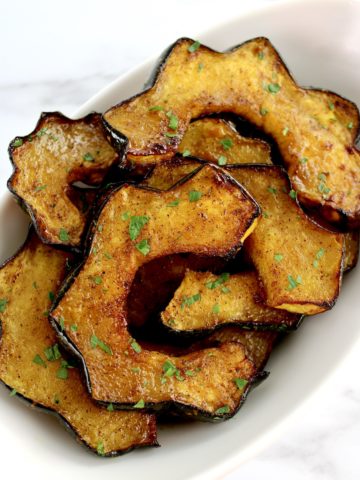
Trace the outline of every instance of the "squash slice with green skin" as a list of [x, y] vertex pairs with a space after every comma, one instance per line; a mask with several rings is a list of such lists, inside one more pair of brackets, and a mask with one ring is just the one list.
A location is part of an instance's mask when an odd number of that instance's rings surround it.
[[[235, 413], [244, 399], [248, 388], [259, 374], [252, 362], [247, 359], [242, 346], [231, 342], [183, 356], [175, 357], [143, 348], [128, 333], [126, 301], [137, 270], [145, 263], [159, 257], [184, 252], [214, 256], [230, 256], [240, 248], [243, 241], [255, 227], [259, 211], [256, 204], [233, 179], [214, 166], [205, 165], [192, 176], [167, 192], [126, 185], [113, 192], [103, 207], [89, 237], [89, 244], [84, 262], [64, 287], [51, 313], [52, 322], [64, 342], [76, 352], [83, 362], [90, 392], [95, 400], [115, 404], [122, 408], [144, 408], [158, 410], [171, 406], [192, 415], [213, 418], [227, 418]], [[248, 380], [247, 388], [238, 389], [233, 380], [238, 377]], [[197, 292], [193, 292], [193, 296], [186, 301], [189, 305], [197, 301]], [[196, 370], [197, 374], [191, 377], [185, 373], [190, 370]], [[75, 332], [70, 329], [75, 322], [79, 328]]]
[[[247, 271], [231, 275], [223, 273], [218, 276], [208, 272], [197, 272], [188, 270], [181, 284], [175, 293], [171, 301], [161, 315], [161, 319], [164, 325], [174, 331], [184, 333], [204, 333], [225, 325], [233, 324], [245, 329], [256, 329], [286, 331], [297, 328], [301, 320], [301, 316], [289, 312], [268, 307], [261, 303], [261, 289], [255, 272]], [[188, 297], [193, 290], [199, 291], [202, 299], [190, 307], [184, 304], [183, 299]]]
[[34, 131], [25, 137], [17, 137], [10, 143], [9, 150], [10, 159], [14, 167], [14, 172], [8, 182], [8, 187], [21, 201], [30, 215], [38, 234], [44, 243], [72, 247], [79, 247], [86, 222], [86, 216], [73, 197], [79, 197], [72, 184], [81, 181], [90, 185], [98, 185], [102, 182], [110, 167], [119, 161], [119, 156], [108, 143], [102, 127], [100, 114], [93, 113], [79, 120], [71, 120], [58, 112], [42, 114]]
[[359, 231], [354, 231], [350, 232], [344, 233], [344, 245], [345, 249], [344, 260], [344, 267], [343, 265], [344, 272], [350, 271], [357, 265], [359, 253], [359, 240], [360, 236]]
[[[32, 405], [54, 414], [75, 434], [77, 439], [99, 455], [116, 456], [138, 447], [156, 445], [156, 422], [154, 416], [138, 412], [108, 411], [96, 405], [91, 399], [82, 381], [79, 369], [71, 366], [71, 362], [58, 347], [58, 340], [48, 321], [47, 314], [55, 294], [66, 274], [67, 254], [42, 244], [35, 234], [31, 233], [21, 250], [0, 268], [0, 321], [2, 329], [0, 348], [0, 379], [11, 391], [10, 395], [25, 399]], [[74, 323], [72, 331], [78, 327]]]
[[360, 195], [359, 191], [360, 165], [359, 152], [354, 145], [359, 125], [359, 114], [355, 104], [331, 92], [301, 88], [296, 84], [276, 50], [267, 38], [255, 38], [222, 54], [199, 44], [190, 39], [182, 38], [172, 45], [158, 65], [149, 89], [109, 109], [103, 116], [105, 126], [118, 148], [127, 144], [128, 152], [131, 156], [162, 155], [166, 158], [177, 151], [192, 119], [215, 113], [228, 112], [241, 116], [272, 137], [278, 146], [294, 188], [298, 193], [299, 199], [304, 205], [319, 210], [324, 217], [336, 224], [345, 223], [355, 228], [360, 225]]

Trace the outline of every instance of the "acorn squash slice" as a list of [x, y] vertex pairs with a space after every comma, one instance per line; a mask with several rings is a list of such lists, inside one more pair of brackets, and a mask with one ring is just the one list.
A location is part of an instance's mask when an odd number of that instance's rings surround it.
[[350, 271], [357, 265], [359, 253], [359, 237], [360, 239], [359, 231], [354, 231], [350, 232], [344, 233], [344, 245], [345, 249], [344, 260], [344, 272]]
[[93, 113], [81, 119], [71, 120], [58, 112], [42, 114], [34, 131], [25, 137], [17, 137], [10, 143], [9, 154], [14, 167], [14, 172], [8, 182], [8, 187], [21, 201], [30, 215], [38, 234], [44, 243], [72, 247], [79, 247], [86, 222], [86, 214], [73, 197], [78, 198], [78, 194], [72, 186], [77, 180], [92, 185], [98, 185], [102, 182], [110, 167], [119, 161], [119, 157], [107, 141], [99, 114]]
[[[67, 258], [66, 253], [51, 248], [41, 243], [36, 234], [32, 233], [20, 251], [0, 268], [0, 324], [1, 328], [0, 357], [0, 379], [11, 391], [10, 395], [27, 400], [31, 406], [39, 407], [46, 412], [56, 414], [59, 420], [74, 433], [77, 439], [99, 455], [112, 456], [124, 453], [136, 447], [156, 445], [156, 424], [154, 416], [138, 412], [124, 412], [108, 410], [99, 407], [92, 401], [82, 381], [79, 369], [72, 365], [71, 360], [59, 349], [56, 335], [48, 321], [47, 314], [55, 294], [65, 275]], [[77, 329], [75, 323], [71, 329]]]
[[[224, 272], [218, 276], [208, 272], [197, 272], [188, 270], [181, 284], [175, 293], [171, 301], [161, 315], [161, 319], [164, 325], [177, 332], [187, 333], [206, 332], [225, 325], [235, 324], [244, 329], [256, 329], [286, 331], [297, 328], [302, 318], [301, 316], [289, 312], [268, 307], [261, 303], [261, 289], [255, 271], [246, 271], [232, 275]], [[201, 296], [200, 300], [190, 307], [184, 304], [184, 299], [189, 297], [194, 290], [199, 292]]]
[[301, 88], [296, 84], [276, 50], [267, 38], [255, 38], [222, 54], [183, 37], [169, 48], [156, 69], [149, 89], [109, 109], [103, 116], [105, 126], [117, 146], [123, 148], [124, 144], [128, 144], [128, 151], [132, 156], [159, 155], [166, 157], [177, 151], [192, 119], [215, 113], [229, 112], [243, 117], [272, 137], [276, 141], [292, 182], [301, 202], [310, 207], [320, 210], [323, 216], [333, 223], [346, 223], [353, 227], [360, 225], [360, 195], [359, 191], [360, 155], [354, 144], [359, 126], [359, 114], [355, 104], [331, 92]]
[[[111, 193], [90, 233], [85, 261], [64, 287], [50, 315], [53, 323], [63, 341], [74, 350], [83, 361], [89, 389], [93, 398], [98, 401], [115, 404], [122, 408], [144, 408], [158, 410], [170, 405], [195, 416], [228, 418], [237, 411], [247, 390], [237, 388], [233, 378], [245, 378], [248, 387], [258, 375], [256, 367], [246, 357], [242, 346], [231, 342], [212, 348], [176, 357], [143, 348], [128, 332], [126, 301], [137, 270], [146, 262], [162, 256], [184, 252], [214, 256], [230, 256], [239, 249], [244, 239], [255, 227], [259, 211], [256, 204], [233, 179], [216, 167], [207, 164], [192, 176], [167, 192], [129, 185], [124, 185]], [[196, 291], [187, 301], [189, 305], [199, 299]], [[192, 370], [197, 370], [196, 376], [186, 375]], [[77, 324], [77, 331], [71, 331], [72, 324]]]

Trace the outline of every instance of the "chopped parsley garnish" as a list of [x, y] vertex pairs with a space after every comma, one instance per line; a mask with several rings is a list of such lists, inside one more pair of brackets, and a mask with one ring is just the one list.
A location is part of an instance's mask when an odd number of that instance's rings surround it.
[[244, 379], [239, 378], [236, 378], [235, 377], [234, 382], [238, 388], [239, 389], [241, 390], [242, 389], [247, 385], [248, 381]]
[[133, 408], [144, 408], [145, 404], [144, 400], [142, 399], [140, 399], [137, 403], [133, 405]]
[[227, 158], [225, 156], [221, 155], [218, 159], [218, 165], [221, 166], [226, 165], [227, 163]]
[[270, 93], [275, 94], [279, 92], [281, 88], [281, 86], [279, 84], [275, 83], [270, 83], [272, 84], [268, 84], [267, 89]]
[[225, 405], [219, 408], [215, 411], [215, 414], [218, 415], [226, 414], [230, 412], [230, 407], [227, 405]]
[[195, 41], [195, 42], [191, 44], [188, 48], [188, 52], [191, 53], [193, 53], [197, 51], [201, 44], [199, 41]]
[[39, 354], [38, 355], [37, 353], [33, 359], [33, 363], [34, 363], [41, 366], [45, 368], [47, 368], [47, 366], [45, 362]]
[[182, 154], [183, 157], [187, 157], [191, 155], [191, 154], [190, 150], [186, 149], [185, 149]]
[[287, 136], [288, 132], [289, 132], [289, 128], [287, 127], [285, 127], [282, 132], [283, 136]]
[[269, 193], [273, 193], [271, 194], [275, 195], [277, 194], [277, 189], [271, 186], [270, 185], [267, 189]]
[[41, 137], [45, 135], [47, 132], [48, 128], [41, 128], [36, 134], [37, 137]]
[[225, 138], [221, 140], [220, 143], [224, 149], [225, 150], [229, 150], [233, 145], [233, 143], [231, 139], [229, 138]]
[[98, 225], [97, 229], [99, 233], [100, 231], [100, 234], [103, 230], [103, 226], [102, 225]]
[[297, 198], [297, 192], [295, 190], [291, 189], [289, 193], [290, 198], [294, 200]]
[[200, 73], [203, 69], [204, 67], [204, 64], [203, 63], [199, 63], [198, 66], [198, 70]]
[[174, 207], [179, 205], [180, 201], [181, 200], [177, 199], [171, 202], [166, 205], [168, 207]]
[[267, 219], [271, 217], [270, 216], [268, 212], [264, 211], [262, 213], [263, 217]]
[[258, 54], [258, 58], [259, 60], [263, 60], [265, 55], [264, 54], [263, 50], [262, 52], [261, 50]]
[[105, 455], [104, 444], [102, 441], [99, 441], [97, 445], [97, 453], [102, 456], [104, 456]]
[[186, 370], [185, 373], [186, 376], [191, 376], [189, 377], [195, 376], [195, 372], [192, 370]]
[[49, 362], [55, 361], [61, 358], [61, 353], [60, 353], [58, 344], [54, 344], [53, 346], [47, 347], [44, 351], [45, 356]]
[[318, 191], [324, 195], [322, 196], [324, 196], [328, 195], [331, 190], [326, 184], [327, 178], [326, 174], [323, 172], [318, 175], [318, 180], [319, 178], [320, 182], [318, 186]]
[[280, 263], [283, 259], [284, 258], [282, 254], [278, 253], [274, 255], [274, 258], [277, 263]]
[[95, 335], [93, 334], [90, 339], [90, 343], [92, 348], [94, 348], [98, 347], [106, 353], [110, 355], [112, 355], [112, 351], [110, 347], [107, 345]]
[[329, 109], [332, 111], [336, 108], [335, 107], [334, 103], [330, 102], [328, 102]]
[[303, 157], [300, 159], [300, 163], [303, 164], [307, 163], [308, 160], [307, 157]]
[[156, 105], [151, 107], [150, 106], [149, 111], [161, 111], [165, 109], [163, 107], [159, 105]]
[[39, 185], [35, 187], [35, 191], [38, 192], [43, 190], [47, 188], [47, 185]]
[[169, 118], [169, 122], [168, 127], [172, 130], [177, 130], [178, 126], [178, 117], [175, 115], [170, 111], [166, 113], [167, 117]]
[[151, 248], [149, 243], [147, 239], [144, 239], [139, 242], [139, 243], [135, 245], [136, 249], [145, 256], [150, 252]]
[[132, 216], [131, 218], [130, 216], [129, 231], [130, 239], [134, 241], [135, 240], [136, 240], [144, 226], [148, 223], [150, 217], [146, 216]]
[[301, 276], [298, 275], [296, 279], [291, 275], [288, 275], [288, 278], [289, 284], [287, 288], [287, 290], [291, 291], [292, 290], [302, 284], [302, 281]]
[[260, 110], [260, 114], [261, 116], [265, 116], [268, 112], [269, 111], [265, 108], [261, 108]]
[[219, 304], [215, 304], [212, 308], [212, 313], [217, 314], [221, 313], [220, 312], [220, 306]]
[[109, 260], [113, 258], [111, 254], [107, 252], [104, 253], [105, 258], [109, 259]]
[[140, 345], [134, 340], [132, 341], [131, 341], [130, 345], [133, 350], [137, 353], [141, 353], [142, 349]]
[[66, 242], [70, 240], [69, 234], [67, 230], [63, 228], [60, 228], [58, 236], [59, 238], [62, 242]]
[[173, 376], [176, 373], [177, 369], [175, 365], [169, 360], [166, 360], [163, 365], [162, 367], [163, 373], [164, 376], [169, 377]]
[[52, 302], [54, 301], [55, 297], [55, 296], [54, 292], [50, 291], [48, 293], [49, 300]]
[[207, 282], [205, 285], [206, 287], [210, 289], [214, 289], [220, 285], [221, 285], [227, 281], [229, 279], [230, 275], [229, 273], [222, 273], [216, 280]]
[[202, 192], [194, 190], [190, 191], [189, 191], [188, 197], [189, 195], [189, 201], [191, 202], [195, 202], [199, 200], [202, 196]]
[[318, 268], [319, 264], [319, 260], [323, 257], [325, 253], [325, 249], [324, 248], [320, 248], [316, 254], [315, 259], [313, 263], [314, 268]]
[[184, 309], [186, 305], [187, 306], [192, 306], [195, 302], [200, 301], [201, 297], [201, 293], [197, 293], [193, 295], [188, 297], [184, 296], [181, 305], [181, 309]]
[[100, 276], [97, 276], [93, 277], [93, 282], [97, 285], [103, 284], [102, 283], [102, 277]]
[[2, 299], [0, 299], [0, 313], [4, 313], [6, 308], [6, 306], [8, 302], [8, 300], [4, 298]]
[[140, 367], [134, 367], [130, 369], [132, 370], [131, 371], [135, 373], [140, 373], [141, 371]]
[[68, 369], [71, 368], [67, 361], [62, 361], [61, 364], [60, 368], [57, 371], [56, 375], [58, 379], [64, 380], [68, 379]]
[[174, 133], [167, 132], [166, 131], [165, 136], [169, 138], [173, 138], [178, 136], [178, 134]]
[[347, 125], [347, 128], [351, 130], [353, 127], [353, 122], [349, 122]]
[[74, 324], [70, 326], [70, 330], [73, 332], [79, 331], [78, 330], [78, 326], [75, 324]]
[[114, 411], [114, 407], [112, 403], [108, 403], [110, 404], [107, 406], [107, 411], [112, 412]]
[[95, 159], [94, 158], [92, 154], [88, 152], [83, 155], [83, 160], [87, 162], [94, 162]]
[[221, 289], [222, 293], [229, 293], [230, 291], [231, 290], [227, 287], [223, 286]]
[[20, 138], [16, 138], [18, 139], [15, 139], [12, 145], [12, 146], [16, 148], [22, 146], [23, 144], [23, 140]]
[[12, 397], [16, 395], [17, 394], [17, 390], [14, 388], [13, 388], [10, 393], [9, 396]]
[[129, 219], [130, 217], [130, 213], [131, 212], [127, 211], [125, 212], [121, 215], [121, 219], [125, 221]]

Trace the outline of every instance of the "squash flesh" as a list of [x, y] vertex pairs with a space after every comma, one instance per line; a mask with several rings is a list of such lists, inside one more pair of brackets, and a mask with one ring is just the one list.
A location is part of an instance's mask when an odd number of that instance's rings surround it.
[[[233, 343], [179, 357], [170, 357], [159, 352], [139, 348], [127, 331], [126, 299], [137, 270], [146, 262], [161, 256], [183, 252], [189, 252], [211, 256], [225, 256], [235, 252], [240, 247], [242, 239], [253, 224], [258, 214], [257, 206], [239, 187], [217, 169], [208, 165], [190, 179], [167, 192], [153, 191], [126, 185], [113, 193], [101, 212], [97, 224], [97, 229], [92, 232], [91, 252], [50, 316], [58, 330], [61, 318], [64, 323], [67, 341], [71, 341], [85, 362], [93, 399], [120, 404], [124, 408], [131, 408], [142, 399], [146, 407], [155, 409], [171, 402], [191, 410], [201, 411], [211, 416], [224, 404], [229, 405], [229, 412], [233, 414], [241, 403], [245, 390], [236, 389], [233, 378], [240, 376], [250, 381], [257, 374], [253, 364], [247, 359], [241, 346]], [[129, 221], [126, 212], [133, 216], [145, 216], [149, 218], [136, 241], [148, 240], [151, 249], [146, 256], [138, 251], [129, 234]], [[99, 348], [92, 348], [90, 341], [94, 334], [108, 346], [108, 354]], [[203, 192], [199, 201], [189, 201], [189, 192]], [[169, 374], [165, 367], [170, 361], [178, 373]], [[200, 369], [196, 376], [186, 376], [186, 370]], [[70, 326], [75, 322], [79, 330], [72, 332]], [[169, 205], [179, 200], [175, 207]], [[186, 380], [179, 381], [179, 375]]]
[[[193, 53], [188, 50], [194, 41], [180, 38], [173, 46], [161, 67], [152, 88], [108, 110], [104, 115], [105, 125], [112, 137], [121, 143], [129, 140], [129, 153], [134, 157], [138, 155], [166, 155], [177, 151], [191, 119], [219, 112], [231, 112], [245, 118], [274, 138], [277, 143], [292, 182], [299, 195], [299, 200], [308, 206], [320, 209], [324, 217], [335, 224], [346, 220], [353, 228], [360, 224], [360, 159], [354, 143], [359, 124], [359, 114], [354, 104], [330, 92], [300, 88], [295, 83], [275, 49], [266, 38], [255, 38], [228, 52], [219, 53], [202, 46]], [[171, 129], [169, 119], [171, 114], [178, 118], [176, 130]], [[204, 65], [204, 69], [199, 71], [198, 64]], [[151, 110], [158, 105], [162, 110]]]
[[[78, 438], [94, 451], [106, 455], [113, 455], [122, 453], [137, 446], [156, 445], [156, 424], [153, 416], [135, 412], [110, 412], [95, 405], [91, 400], [81, 380], [80, 371], [76, 368], [66, 368], [67, 379], [58, 378], [61, 360], [47, 361], [44, 349], [57, 344], [58, 340], [48, 321], [46, 313], [51, 305], [50, 292], [55, 294], [66, 273], [66, 253], [51, 248], [41, 243], [33, 233], [20, 252], [0, 269], [0, 298], [6, 299], [5, 309], [0, 315], [2, 327], [2, 336], [0, 346], [0, 378], [2, 382], [35, 405], [43, 407], [60, 415], [76, 434]], [[39, 355], [44, 363], [35, 363], [34, 359]]]

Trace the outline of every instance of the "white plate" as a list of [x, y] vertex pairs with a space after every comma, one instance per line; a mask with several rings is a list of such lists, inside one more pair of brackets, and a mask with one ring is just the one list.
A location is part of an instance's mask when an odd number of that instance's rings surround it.
[[[69, 435], [62, 430], [54, 419], [28, 409], [1, 392], [0, 400], [1, 422], [0, 451], [3, 472], [16, 471], [18, 462], [23, 463], [28, 478], [60, 480], [65, 478], [108, 479], [156, 480], [207, 479], [217, 478], [260, 450], [284, 429], [290, 418], [330, 375], [360, 338], [360, 307], [358, 299], [360, 268], [347, 275], [341, 296], [335, 308], [330, 312], [306, 321], [303, 326], [275, 351], [269, 363], [270, 377], [250, 395], [248, 401], [237, 416], [226, 423], [215, 425], [197, 423], [160, 428], [159, 437], [162, 448], [137, 451], [123, 457], [111, 460], [100, 459], [90, 455], [75, 444]], [[235, 19], [199, 37], [204, 44], [222, 50], [258, 35], [268, 36], [277, 48], [300, 84], [318, 86], [336, 91], [360, 104], [360, 3], [341, 0], [287, 1]], [[81, 116], [91, 110], [102, 110], [138, 91], [146, 79], [154, 62], [150, 61], [117, 80], [85, 104], [76, 114]], [[24, 234], [24, 217], [5, 196], [0, 203], [0, 259], [12, 252]]]

